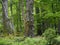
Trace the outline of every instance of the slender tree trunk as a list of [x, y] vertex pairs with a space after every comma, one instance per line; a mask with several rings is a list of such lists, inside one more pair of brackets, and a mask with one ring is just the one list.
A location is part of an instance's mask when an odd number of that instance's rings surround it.
[[[22, 8], [21, 6], [22, 11], [21, 9], [22, 15], [22, 16], [23, 28], [22, 30], [24, 30], [25, 24], [25, 8], [24, 10], [25, 5], [25, 1], [23, 0], [21, 0], [22, 4], [21, 3]], [[24, 34], [25, 34], [25, 33], [24, 32]]]
[[60, 36], [60, 19], [58, 22], [58, 33]]
[[22, 18], [23, 16], [22, 20], [24, 21], [24, 16], [25, 12], [24, 5], [24, 0], [20, 1], [22, 2]]
[[[47, 24], [46, 20], [45, 20], [42, 18], [43, 22], [42, 20], [42, 32], [43, 34], [46, 28], [47, 28]], [[44, 16], [45, 16], [46, 12], [46, 10], [42, 8], [41, 7], [42, 17]], [[44, 14], [44, 12], [45, 12], [45, 13]]]
[[25, 22], [25, 36], [32, 37], [34, 36], [34, 25], [33, 12], [33, 4], [34, 0], [26, 0], [26, 9]]
[[12, 0], [10, 1], [10, 5], [11, 15], [13, 14], [12, 7], [13, 5]]
[[19, 26], [21, 32], [22, 30], [22, 17], [20, 16], [22, 16], [20, 12], [21, 12], [21, 8], [22, 4], [21, 6], [22, 2], [23, 1], [19, 0], [18, 8], [19, 12], [18, 13], [19, 17], [19, 21], [20, 25]]
[[36, 12], [36, 16], [37, 26], [37, 35], [42, 35], [41, 25], [40, 21], [40, 17], [39, 12], [40, 12], [39, 7], [35, 7]]
[[17, 33], [19, 36], [21, 29], [22, 31], [22, 27], [21, 23], [22, 25], [21, 20], [21, 0], [18, 0], [18, 5], [16, 6], [17, 10]]
[[[55, 4], [53, 2], [52, 4], [52, 13], [55, 14], [56, 12], [56, 10], [54, 8], [58, 7], [53, 5]], [[54, 25], [55, 30], [57, 28], [56, 23], [56, 18], [53, 18], [55, 22]]]
[[8, 0], [2, 0], [2, 4], [3, 16], [3, 20], [4, 32], [8, 32], [6, 33], [11, 34], [12, 33], [14, 29], [12, 23], [11, 23], [9, 18], [8, 17]]
[[16, 2], [16, 15], [17, 21], [17, 25], [16, 29], [18, 33], [19, 31], [19, 16], [18, 11], [19, 13], [18, 9], [19, 11], [18, 6], [18, 4]]

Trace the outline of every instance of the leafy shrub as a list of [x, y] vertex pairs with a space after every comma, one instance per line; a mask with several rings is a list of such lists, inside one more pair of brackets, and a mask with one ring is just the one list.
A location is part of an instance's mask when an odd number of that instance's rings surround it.
[[60, 45], [60, 36], [56, 36], [58, 37], [54, 38], [53, 43], [52, 45]]
[[39, 37], [31, 38], [28, 37], [24, 39], [26, 40], [21, 41], [17, 40], [21, 37], [12, 39], [6, 38], [0, 38], [0, 45], [47, 45], [48, 44], [47, 40], [43, 37]]
[[0, 38], [0, 45], [11, 45], [11, 41], [10, 43], [8, 39]]
[[42, 36], [43, 36], [47, 39], [48, 43], [48, 44], [52, 44], [54, 40], [54, 39], [56, 36], [56, 30], [49, 28], [46, 30], [45, 31]]
[[46, 37], [46, 39], [51, 39], [55, 37], [56, 37], [56, 30], [49, 28], [47, 29], [46, 29], [42, 36]]
[[21, 45], [47, 45], [47, 40], [43, 37], [39, 37], [41, 38], [25, 38], [27, 39], [19, 44]]

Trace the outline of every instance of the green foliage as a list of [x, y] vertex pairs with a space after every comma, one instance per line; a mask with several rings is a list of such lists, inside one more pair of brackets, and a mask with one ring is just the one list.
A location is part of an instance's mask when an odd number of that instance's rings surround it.
[[[17, 37], [11, 38], [7, 37], [3, 38], [0, 37], [0, 45], [49, 45], [49, 40], [46, 40], [46, 37], [45, 37], [39, 36], [41, 37], [36, 37], [32, 38], [26, 37], [28, 38], [23, 39], [23, 37]], [[59, 45], [60, 43], [60, 36], [55, 37], [54, 35], [54, 38], [50, 41], [52, 41], [51, 44], [52, 45]], [[53, 31], [52, 31], [53, 33], [55, 32]], [[51, 28], [50, 30], [52, 30]], [[24, 40], [21, 40], [22, 39]]]
[[58, 36], [54, 38], [53, 41], [52, 45], [60, 45], [60, 36]]
[[11, 45], [11, 41], [10, 43], [11, 40], [10, 40], [6, 38], [7, 39], [3, 38], [0, 38], [0, 45]]
[[[0, 39], [0, 45], [47, 45], [48, 44], [46, 39], [43, 37], [37, 37], [39, 38], [35, 37], [37, 38], [27, 38], [23, 41], [18, 41], [20, 42], [13, 40], [15, 39], [4, 38], [5, 39], [1, 38]], [[16, 39], [18, 38], [14, 38]]]
[[[35, 29], [36, 32], [35, 32], [36, 33], [37, 31], [36, 30], [38, 30], [38, 29], [44, 32], [42, 35], [42, 36], [44, 36], [44, 37], [39, 37], [39, 38], [27, 38], [24, 41], [21, 41], [21, 38], [7, 39], [7, 38], [0, 38], [0, 45], [47, 45], [47, 44], [52, 42], [52, 45], [59, 45], [60, 44], [60, 36], [56, 37], [56, 30], [52, 29], [51, 28], [54, 28], [56, 24], [56, 28], [58, 29], [58, 23], [60, 22], [60, 0], [34, 0], [34, 6], [33, 7], [34, 9], [33, 10], [34, 10], [34, 22], [35, 24], [34, 25], [36, 29]], [[8, 16], [12, 22], [14, 27], [15, 27], [15, 30], [19, 30], [20, 33], [21, 33], [20, 30], [22, 30], [23, 32], [22, 33], [24, 32], [24, 24], [23, 24], [24, 23], [24, 20], [22, 18], [25, 18], [23, 16], [21, 16], [23, 11], [24, 11], [24, 15], [27, 15], [25, 14], [26, 13], [26, 0], [24, 0], [24, 6], [23, 7], [24, 7], [24, 10], [22, 11], [22, 6], [23, 5], [22, 2], [21, 2], [22, 0], [20, 0], [20, 7], [19, 7], [19, 0], [12, 0], [12, 1], [11, 0], [8, 0]], [[3, 20], [2, 20], [2, 0], [0, 0], [0, 34], [3, 29], [3, 25], [2, 25], [2, 22]], [[39, 13], [37, 15], [36, 12], [35, 12], [36, 10], [35, 10], [35, 7], [38, 7], [39, 8]], [[50, 27], [51, 24], [51, 28], [48, 28], [48, 27]], [[46, 31], [44, 32], [44, 30]], [[55, 12], [55, 13], [52, 13]], [[20, 29], [23, 28], [23, 29]], [[19, 9], [21, 9], [19, 10]], [[19, 11], [21, 11], [19, 12]], [[20, 13], [18, 14], [18, 13]], [[19, 14], [21, 14], [19, 15]], [[22, 27], [20, 28], [20, 27]], [[22, 17], [22, 18], [21, 18]], [[43, 23], [44, 23], [44, 24]], [[45, 24], [46, 24], [46, 25]], [[45, 26], [44, 25], [45, 25]], [[45, 28], [46, 27], [46, 28]], [[48, 28], [48, 29], [47, 29]], [[46, 29], [46, 30], [45, 29]], [[22, 35], [22, 34], [21, 35]]]
[[52, 40], [55, 36], [56, 38], [56, 30], [49, 28], [47, 29], [46, 29], [42, 36], [46, 37], [47, 40]]
[[49, 44], [53, 44], [54, 40], [54, 39], [56, 36], [56, 30], [49, 28], [47, 29], [46, 29], [42, 36], [43, 36], [47, 39], [48, 43]]
[[28, 38], [24, 41], [19, 44], [21, 45], [47, 45], [47, 40], [43, 37], [39, 38]]

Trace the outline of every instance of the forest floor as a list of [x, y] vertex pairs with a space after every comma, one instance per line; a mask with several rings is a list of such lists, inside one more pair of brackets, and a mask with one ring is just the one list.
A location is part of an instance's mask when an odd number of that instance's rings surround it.
[[[28, 45], [28, 41], [32, 42], [30, 40], [32, 39], [28, 37], [26, 38], [20, 36], [20, 37], [9, 35], [11, 36], [0, 37], [0, 45], [24, 45], [24, 43], [27, 43]], [[33, 40], [40, 38], [39, 36], [33, 38], [36, 38]]]
[[[47, 45], [48, 44], [48, 40], [45, 39], [47, 38], [40, 36], [36, 36], [32, 38], [21, 36], [17, 36], [9, 35], [11, 36], [0, 37], [0, 45]], [[58, 43], [59, 41], [59, 43], [56, 44], [57, 45], [58, 44], [60, 44], [60, 39], [60, 36], [58, 36], [57, 39], [58, 41], [59, 39]], [[55, 44], [56, 43], [53, 44], [55, 45]], [[55, 39], [54, 41], [55, 42]]]

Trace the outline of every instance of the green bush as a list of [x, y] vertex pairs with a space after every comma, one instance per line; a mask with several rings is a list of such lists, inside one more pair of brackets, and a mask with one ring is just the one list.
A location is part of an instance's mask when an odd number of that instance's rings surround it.
[[[26, 40], [20, 41], [21, 38], [20, 37], [16, 38], [18, 37], [15, 38], [15, 37], [11, 39], [9, 38], [0, 38], [0, 45], [49, 45], [49, 41], [48, 43], [49, 40], [46, 40], [46, 37], [40, 37], [42, 36], [38, 37], [30, 38], [28, 37], [24, 39]], [[60, 36], [56, 36], [58, 37], [54, 37], [51, 41], [52, 41], [52, 44], [50, 45], [60, 45]]]
[[11, 45], [11, 44], [10, 40], [4, 38], [0, 38], [0, 45]]
[[28, 38], [24, 38], [26, 39], [22, 41], [17, 40], [20, 38], [16, 39], [18, 38], [13, 39], [5, 38], [0, 38], [0, 45], [47, 45], [48, 44], [47, 40], [43, 37], [38, 37], [32, 38], [26, 37]]
[[60, 36], [56, 36], [58, 37], [54, 38], [53, 43], [53, 45], [60, 45]]
[[21, 45], [47, 45], [48, 44], [46, 39], [44, 37], [40, 37], [38, 38], [25, 38], [27, 39], [19, 44]]
[[49, 28], [47, 29], [46, 29], [42, 36], [46, 37], [46, 39], [54, 39], [52, 38], [56, 37], [56, 30]]
[[56, 30], [49, 28], [47, 29], [46, 29], [42, 36], [44, 36], [48, 42], [49, 45], [52, 45], [55, 37], [56, 37]]

